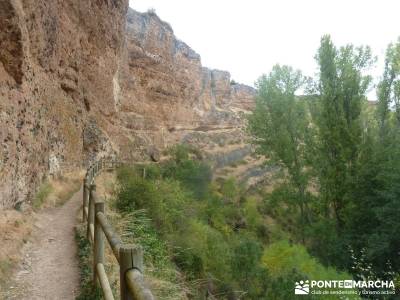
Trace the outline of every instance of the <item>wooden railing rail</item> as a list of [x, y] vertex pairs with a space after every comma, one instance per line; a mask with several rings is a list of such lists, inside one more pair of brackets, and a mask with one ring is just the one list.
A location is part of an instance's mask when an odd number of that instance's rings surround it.
[[120, 295], [122, 300], [153, 300], [154, 298], [150, 290], [145, 287], [143, 275], [143, 251], [140, 245], [124, 244], [119, 236], [115, 232], [111, 225], [108, 221], [105, 212], [105, 207], [104, 202], [99, 199], [96, 192], [95, 178], [101, 170], [112, 170], [122, 165], [121, 161], [101, 159], [90, 166], [87, 170], [83, 185], [83, 222], [87, 222], [87, 237], [93, 246], [93, 282], [96, 286], [99, 281], [105, 300], [115, 300], [112, 291], [104, 266], [105, 262], [104, 247], [104, 235], [120, 267]]

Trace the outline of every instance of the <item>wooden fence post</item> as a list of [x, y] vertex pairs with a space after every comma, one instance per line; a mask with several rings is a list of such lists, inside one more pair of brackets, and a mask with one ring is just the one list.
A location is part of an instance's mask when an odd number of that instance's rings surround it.
[[89, 197], [89, 213], [87, 227], [87, 235], [88, 239], [94, 241], [92, 240], [91, 231], [91, 227], [95, 226], [94, 225], [94, 214], [95, 196], [96, 186], [95, 184], [91, 184], [90, 186]]
[[143, 252], [141, 247], [137, 245], [131, 245], [121, 245], [119, 250], [120, 276], [120, 292], [121, 300], [138, 300], [133, 298], [129, 291], [126, 280], [126, 271], [133, 269], [138, 269], [141, 273], [143, 270]]
[[99, 202], [95, 203], [95, 213], [94, 218], [95, 216], [94, 231], [94, 236], [93, 259], [93, 284], [96, 285], [97, 283], [97, 264], [104, 264], [104, 237], [102, 229], [100, 224], [96, 216], [98, 212], [100, 212], [104, 213], [105, 209], [104, 202]]
[[86, 175], [83, 181], [83, 206], [82, 204], [83, 222], [87, 221], [86, 220], [85, 209], [87, 206], [87, 178]]

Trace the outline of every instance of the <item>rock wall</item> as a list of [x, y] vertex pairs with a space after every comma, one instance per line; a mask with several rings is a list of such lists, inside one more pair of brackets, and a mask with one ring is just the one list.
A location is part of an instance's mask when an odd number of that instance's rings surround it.
[[200, 56], [186, 44], [176, 38], [170, 25], [162, 20], [153, 12], [141, 13], [129, 9], [127, 14], [126, 33], [126, 47], [122, 56], [117, 80], [118, 92], [118, 115], [127, 134], [116, 143], [125, 149], [121, 153], [131, 158], [138, 154], [137, 147], [147, 143], [135, 142], [145, 140], [153, 143], [156, 148], [162, 148], [171, 144], [187, 140], [187, 136], [200, 131], [204, 132], [227, 128], [235, 129], [243, 126], [243, 119], [241, 113], [248, 111], [254, 103], [255, 89], [241, 84], [232, 84], [230, 75], [227, 71], [211, 70], [202, 66]]
[[21, 202], [31, 200], [44, 178], [64, 165], [90, 161], [100, 156], [113, 155], [132, 160], [145, 160], [161, 149], [171, 144], [184, 141], [196, 144], [206, 149], [224, 148], [218, 136], [225, 136], [225, 144], [242, 144], [245, 138], [242, 129], [244, 123], [242, 117], [253, 105], [254, 89], [244, 85], [231, 83], [229, 72], [203, 68], [199, 55], [183, 42], [176, 38], [170, 25], [162, 21], [153, 13], [139, 13], [127, 8], [128, 0], [0, 0], [0, 208], [9, 207]]
[[128, 0], [88, 0], [84, 1], [70, 0], [0, 0], [0, 202], [0, 207], [10, 207], [18, 203], [32, 198], [43, 178], [63, 162], [72, 163], [86, 160], [94, 154], [89, 151], [111, 151], [110, 141], [102, 139], [93, 141], [88, 145], [84, 143], [83, 132], [90, 125], [86, 132], [102, 126], [107, 120], [107, 116], [115, 112], [112, 80], [117, 70], [117, 62], [124, 45], [125, 16]]

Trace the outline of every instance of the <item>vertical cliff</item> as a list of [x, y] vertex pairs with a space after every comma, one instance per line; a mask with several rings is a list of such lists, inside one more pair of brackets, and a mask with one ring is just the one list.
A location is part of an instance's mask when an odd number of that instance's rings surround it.
[[40, 182], [51, 173], [58, 172], [64, 164], [77, 165], [104, 155], [117, 155], [124, 159], [145, 160], [168, 145], [182, 141], [198, 145], [206, 150], [211, 149], [218, 154], [217, 148], [223, 144], [238, 145], [243, 148], [244, 135], [242, 115], [253, 106], [254, 91], [251, 87], [231, 83], [229, 72], [203, 68], [199, 55], [187, 45], [176, 38], [170, 25], [153, 13], [139, 13], [127, 8], [128, 0], [56, 0], [52, 1], [0, 0], [0, 11], [0, 207], [9, 207], [32, 198]]
[[[118, 115], [121, 120], [121, 125], [127, 133], [125, 138], [133, 143], [134, 136], [139, 140], [149, 140], [157, 149], [173, 143], [192, 140], [188, 137], [194, 133], [215, 131], [229, 128], [234, 129], [241, 128], [244, 123], [240, 113], [248, 111], [254, 103], [255, 90], [247, 86], [231, 82], [230, 74], [225, 71], [211, 70], [202, 66], [200, 56], [185, 43], [176, 38], [170, 25], [162, 20], [153, 12], [141, 13], [129, 9], [127, 14], [126, 35], [126, 45], [120, 66], [118, 81]], [[127, 145], [127, 151], [121, 151], [126, 155], [137, 150]], [[126, 144], [119, 141], [119, 145]]]
[[[117, 70], [117, 64], [124, 42], [125, 15], [128, 1], [90, 0], [86, 1], [38, 0], [0, 0], [0, 154], [0, 207], [7, 207], [31, 198], [42, 178], [64, 161], [70, 163], [86, 160], [92, 151], [108, 151], [105, 133], [101, 132], [104, 144], [95, 129], [105, 121], [106, 116], [115, 112], [112, 81]], [[89, 137], [95, 137], [83, 139], [83, 131]]]

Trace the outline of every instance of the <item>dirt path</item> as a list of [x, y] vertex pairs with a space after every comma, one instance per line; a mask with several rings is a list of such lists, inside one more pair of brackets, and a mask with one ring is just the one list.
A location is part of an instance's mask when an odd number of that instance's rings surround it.
[[29, 242], [25, 245], [23, 250], [24, 258], [14, 278], [14, 285], [10, 287], [5, 299], [42, 300], [64, 300], [75, 299], [78, 293], [79, 281], [79, 270], [76, 255], [77, 250], [76, 247], [74, 227], [77, 222], [77, 211], [80, 207], [82, 196], [82, 189], [74, 194], [70, 200], [60, 207], [47, 209], [39, 213], [32, 236]]

